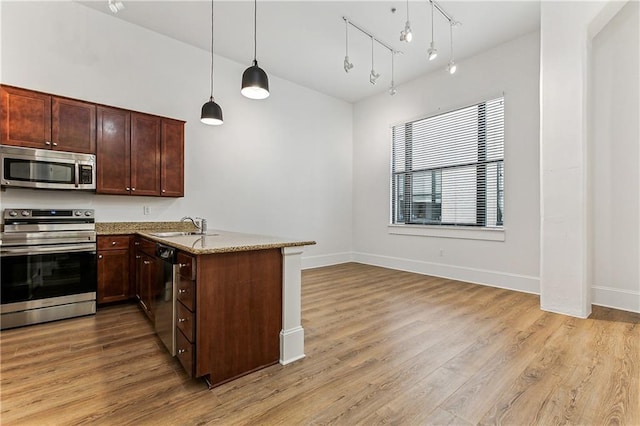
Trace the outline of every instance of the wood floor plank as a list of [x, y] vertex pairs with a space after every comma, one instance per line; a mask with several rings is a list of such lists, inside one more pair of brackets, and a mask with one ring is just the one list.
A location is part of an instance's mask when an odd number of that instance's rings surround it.
[[386, 424], [411, 425], [533, 424], [640, 425], [640, 315], [595, 306], [592, 318], [581, 320], [540, 311], [537, 296], [445, 279], [352, 263], [302, 271], [302, 322], [305, 329], [305, 358], [286, 366], [274, 365], [210, 390], [202, 381], [189, 379], [176, 359], [170, 357], [153, 331], [153, 327], [136, 305], [126, 304], [101, 308], [96, 315], [0, 332], [0, 423], [4, 425], [82, 425], [86, 424], [177, 425], [206, 424], [234, 425], [309, 424], [362, 425]]

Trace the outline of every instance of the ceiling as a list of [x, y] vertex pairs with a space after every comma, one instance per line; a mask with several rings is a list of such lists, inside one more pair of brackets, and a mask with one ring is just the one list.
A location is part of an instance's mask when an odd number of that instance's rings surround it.
[[[354, 29], [349, 27], [349, 56], [355, 67], [347, 74], [342, 67], [345, 53], [345, 16], [393, 48], [403, 53], [395, 56], [395, 80], [396, 86], [429, 72], [444, 72], [450, 55], [449, 24], [436, 10], [434, 17], [434, 40], [440, 56], [430, 63], [425, 55], [431, 40], [430, 4], [427, 0], [409, 1], [409, 16], [414, 37], [411, 43], [399, 42], [399, 36], [406, 20], [406, 1], [390, 0], [366, 1], [262, 1], [257, 2], [257, 56], [259, 64], [267, 73], [352, 103], [389, 89], [391, 78], [391, 53], [375, 43], [374, 52], [375, 70], [382, 75], [375, 86], [368, 81], [371, 68], [371, 39]], [[468, 57], [539, 28], [540, 16], [540, 1], [463, 1], [441, 0], [437, 3], [456, 21], [462, 24], [453, 29], [455, 60], [459, 63]], [[146, 28], [208, 51], [210, 47], [210, 1], [155, 1], [123, 0], [125, 8], [116, 14], [109, 12], [107, 0], [81, 1], [81, 3], [112, 16]], [[249, 66], [253, 58], [253, 1], [220, 1], [216, 0], [214, 6], [214, 42], [216, 54]], [[463, 62], [457, 72], [464, 72]]]

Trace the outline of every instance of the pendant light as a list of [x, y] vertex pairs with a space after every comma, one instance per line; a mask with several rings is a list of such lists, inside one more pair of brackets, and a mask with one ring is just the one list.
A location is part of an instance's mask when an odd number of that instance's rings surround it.
[[211, 69], [210, 74], [211, 78], [210, 85], [210, 99], [202, 106], [201, 113], [201, 122], [208, 125], [219, 125], [223, 124], [223, 117], [221, 107], [214, 101], [213, 94], [213, 86], [214, 82], [213, 69], [213, 55], [214, 49], [213, 40], [214, 42], [213, 33], [213, 0], [211, 2]]
[[254, 0], [254, 54], [253, 65], [245, 70], [242, 77], [242, 85], [241, 94], [250, 99], [266, 99], [269, 95], [269, 84], [267, 74], [258, 65], [256, 57], [257, 45], [257, 38], [256, 34], [257, 30], [257, 0]]
[[349, 72], [354, 67], [353, 63], [351, 63], [349, 59], [348, 44], [349, 39], [348, 38], [348, 29], [349, 21], [345, 19], [345, 56], [343, 64], [345, 72]]
[[375, 72], [374, 65], [374, 39], [372, 35], [371, 40], [371, 63], [370, 82], [373, 86], [374, 85], [376, 84], [377, 80], [380, 76], [380, 74]]

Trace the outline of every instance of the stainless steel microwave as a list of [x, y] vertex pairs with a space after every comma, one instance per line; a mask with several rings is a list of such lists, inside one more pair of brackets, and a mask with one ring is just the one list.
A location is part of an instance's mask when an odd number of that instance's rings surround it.
[[0, 171], [1, 177], [0, 184], [4, 187], [80, 190], [96, 190], [96, 182], [95, 155], [68, 152], [0, 145]]

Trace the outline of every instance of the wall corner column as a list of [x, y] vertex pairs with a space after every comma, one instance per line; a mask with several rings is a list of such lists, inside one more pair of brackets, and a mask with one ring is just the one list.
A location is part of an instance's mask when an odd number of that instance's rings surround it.
[[280, 333], [280, 364], [285, 365], [305, 357], [304, 350], [304, 330], [301, 324], [301, 256], [303, 252], [303, 247], [298, 246], [282, 248], [283, 273], [282, 304], [282, 329]]

